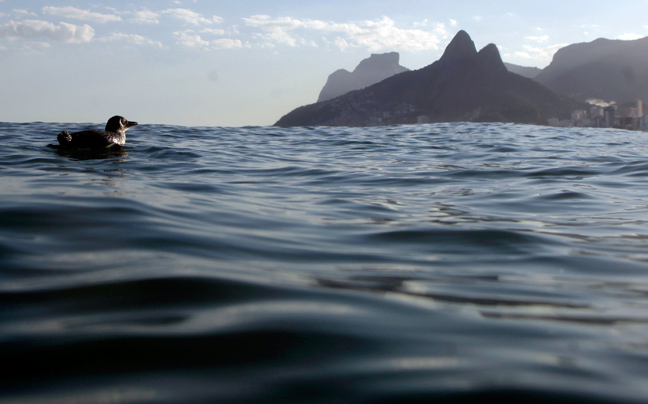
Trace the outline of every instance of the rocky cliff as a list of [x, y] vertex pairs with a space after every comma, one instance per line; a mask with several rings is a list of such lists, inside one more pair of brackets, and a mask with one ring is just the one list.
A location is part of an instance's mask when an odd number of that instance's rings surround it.
[[362, 60], [352, 73], [344, 69], [337, 70], [329, 76], [327, 81], [320, 93], [318, 100], [320, 102], [340, 96], [354, 90], [358, 90], [379, 82], [389, 77], [409, 70], [399, 64], [399, 54], [396, 52], [381, 54], [372, 54], [369, 58]]
[[478, 52], [470, 36], [461, 30], [447, 47], [440, 60], [422, 69], [400, 73], [361, 90], [356, 90], [336, 98], [298, 108], [281, 118], [275, 125], [280, 126], [363, 126], [414, 123], [418, 121], [441, 122], [454, 121], [509, 122], [546, 124], [550, 117], [567, 118], [574, 109], [583, 108], [584, 104], [555, 93], [532, 80], [509, 72], [503, 64], [497, 46], [490, 44]]

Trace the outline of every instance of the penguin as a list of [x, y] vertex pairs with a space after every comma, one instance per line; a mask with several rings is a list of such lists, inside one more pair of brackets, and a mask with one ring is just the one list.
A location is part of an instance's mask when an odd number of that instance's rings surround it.
[[139, 124], [133, 121], [129, 121], [121, 116], [113, 116], [108, 121], [104, 130], [89, 130], [71, 133], [63, 131], [56, 136], [60, 146], [50, 145], [52, 147], [64, 149], [96, 149], [105, 148], [113, 146], [124, 146], [126, 139], [125, 131], [131, 127]]

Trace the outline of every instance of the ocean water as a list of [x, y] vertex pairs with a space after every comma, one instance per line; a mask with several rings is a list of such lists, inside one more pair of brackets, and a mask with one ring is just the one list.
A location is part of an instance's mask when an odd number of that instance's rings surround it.
[[88, 124], [0, 123], [0, 359], [5, 375], [0, 380], [0, 403], [313, 403], [546, 402], [634, 403], [648, 399], [648, 133], [615, 130], [462, 123], [364, 128], [187, 127], [143, 124], [130, 130], [124, 150], [98, 152], [63, 152], [46, 147], [60, 130], [83, 130]]

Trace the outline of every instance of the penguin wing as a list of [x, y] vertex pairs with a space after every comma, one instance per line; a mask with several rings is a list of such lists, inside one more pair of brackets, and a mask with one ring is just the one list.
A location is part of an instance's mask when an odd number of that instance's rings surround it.
[[72, 148], [100, 148], [109, 146], [114, 143], [112, 133], [98, 130], [90, 130], [86, 131], [71, 133], [64, 131], [58, 134], [57, 138], [61, 147]]

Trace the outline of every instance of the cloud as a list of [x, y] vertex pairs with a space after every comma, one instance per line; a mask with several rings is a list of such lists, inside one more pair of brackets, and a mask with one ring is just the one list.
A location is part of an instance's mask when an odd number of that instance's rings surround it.
[[243, 47], [243, 43], [240, 40], [227, 38], [220, 38], [222, 39], [218, 39], [210, 41], [211, 47], [214, 49], [230, 49], [239, 48]]
[[524, 38], [538, 43], [544, 43], [548, 41], [549, 37], [548, 35], [545, 35], [541, 36], [528, 36]]
[[256, 36], [267, 41], [266, 45], [274, 46], [274, 43], [293, 47], [298, 45], [299, 39], [289, 33], [299, 28], [306, 28], [311, 20], [302, 21], [288, 17], [281, 17], [273, 19], [269, 16], [265, 15], [255, 15], [248, 18], [243, 18], [246, 25], [252, 27], [261, 29], [264, 33]]
[[633, 40], [640, 39], [644, 37], [645, 36], [641, 35], [630, 33], [625, 33], [623, 34], [618, 36], [618, 39], [623, 40]]
[[152, 46], [160, 48], [164, 48], [161, 42], [155, 41], [140, 35], [132, 34], [128, 34], [119, 32], [115, 32], [106, 37], [98, 38], [97, 41], [106, 42], [124, 42], [136, 45], [143, 45]]
[[57, 25], [49, 22], [38, 20], [32, 20], [12, 21], [0, 25], [0, 38], [13, 40], [20, 39], [30, 39], [44, 38], [55, 41], [59, 41], [69, 43], [82, 43], [91, 41], [95, 33], [93, 28], [86, 24], [82, 26], [61, 22]]
[[457, 20], [453, 19], [451, 19], [449, 20], [450, 26], [455, 27], [459, 24], [458, 23]]
[[176, 43], [179, 45], [190, 48], [209, 48], [209, 42], [202, 39], [200, 36], [201, 35], [193, 34], [190, 32], [174, 32], [174, 36], [176, 37]]
[[423, 27], [427, 26], [428, 22], [429, 22], [428, 19], [424, 19], [423, 21], [419, 22], [414, 22], [413, 26], [416, 27]]
[[208, 24], [219, 23], [223, 21], [222, 17], [214, 16], [210, 20], [197, 13], [187, 9], [178, 8], [174, 9], [168, 9], [161, 12], [173, 18], [184, 22], [188, 24], [195, 25], [203, 25]]
[[559, 44], [551, 45], [543, 48], [529, 45], [524, 45], [523, 47], [524, 51], [518, 51], [514, 52], [514, 56], [525, 59], [545, 61], [550, 61], [553, 57], [553, 55], [560, 49], [570, 44], [562, 43], [564, 44]]
[[201, 28], [200, 32], [203, 33], [215, 35], [219, 35], [221, 36], [226, 34], [226, 31], [222, 29], [206, 28], [202, 29]]
[[110, 14], [103, 14], [79, 9], [71, 6], [63, 7], [46, 6], [42, 8], [44, 13], [69, 18], [100, 23], [122, 21], [121, 17]]
[[158, 24], [160, 15], [159, 13], [154, 12], [146, 10], [138, 11], [133, 13], [133, 17], [129, 21], [134, 23], [141, 24]]
[[380, 20], [351, 23], [337, 23], [307, 19], [302, 20], [289, 17], [272, 18], [266, 15], [256, 15], [243, 19], [246, 25], [261, 31], [256, 37], [265, 41], [264, 46], [284, 45], [293, 47], [298, 46], [316, 46], [315, 42], [299, 35], [297, 31], [310, 32], [325, 36], [324, 42], [334, 44], [341, 49], [353, 47], [364, 47], [371, 51], [385, 49], [407, 51], [416, 50], [437, 49], [442, 37], [446, 36], [445, 25], [436, 23], [431, 30], [397, 28], [393, 20], [384, 16]]
[[24, 9], [12, 9], [13, 13], [20, 15], [37, 16], [37, 14]]
[[[549, 41], [549, 35], [543, 35], [541, 36], [526, 36], [525, 39], [536, 43], [536, 45], [525, 44], [522, 51], [516, 51], [512, 53], [513, 56], [519, 58], [544, 62], [550, 62], [554, 54], [561, 48], [566, 46], [569, 44], [542, 45]], [[511, 53], [506, 55], [511, 57]]]
[[243, 44], [241, 40], [228, 38], [221, 38], [213, 40], [205, 40], [193, 31], [189, 30], [190, 31], [174, 32], [174, 36], [176, 37], [176, 43], [184, 47], [210, 50], [229, 49], [242, 48]]
[[616, 103], [616, 101], [613, 101], [609, 102], [604, 100], [592, 98], [586, 100], [587, 103], [601, 107], [606, 107], [617, 104]]

